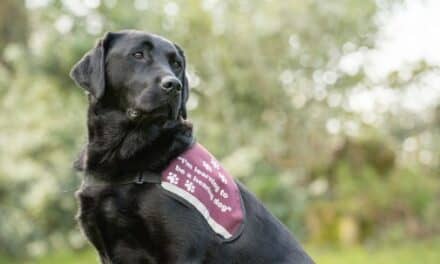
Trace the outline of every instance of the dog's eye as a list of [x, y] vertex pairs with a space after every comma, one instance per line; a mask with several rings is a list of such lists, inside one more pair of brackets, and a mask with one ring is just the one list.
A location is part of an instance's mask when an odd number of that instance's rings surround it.
[[173, 68], [177, 70], [181, 70], [182, 66], [181, 62], [174, 60], [176, 61], [172, 61], [171, 64]]
[[144, 57], [144, 56], [143, 52], [136, 52], [132, 54], [133, 57], [137, 59], [143, 59]]

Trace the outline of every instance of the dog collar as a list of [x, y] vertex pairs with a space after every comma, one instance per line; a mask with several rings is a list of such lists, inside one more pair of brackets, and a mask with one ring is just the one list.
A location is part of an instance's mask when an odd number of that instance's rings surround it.
[[189, 204], [201, 214], [215, 233], [224, 239], [230, 241], [238, 237], [242, 230], [245, 214], [240, 191], [236, 183], [229, 173], [223, 168], [213, 155], [208, 152], [202, 145], [195, 143], [187, 150], [174, 159], [162, 173], [162, 179], [161, 186], [173, 196], [184, 203]]
[[86, 186], [109, 185], [117, 185], [138, 184], [142, 184], [146, 183], [159, 184], [161, 183], [161, 178], [159, 174], [153, 172], [145, 171], [143, 172], [137, 173], [127, 179], [121, 180], [120, 181], [116, 180], [112, 180], [111, 182], [91, 175], [86, 174], [84, 178], [83, 179], [83, 184]]

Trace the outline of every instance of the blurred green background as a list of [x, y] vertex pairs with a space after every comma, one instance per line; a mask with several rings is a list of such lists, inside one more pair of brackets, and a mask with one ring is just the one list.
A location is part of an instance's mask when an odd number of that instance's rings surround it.
[[188, 70], [192, 91], [188, 106], [198, 140], [219, 158], [231, 173], [250, 188], [294, 233], [318, 263], [440, 263], [440, 49], [440, 2], [435, 0], [407, 1], [365, 0], [285, 0], [177, 0], [167, 1], [133, 0], [0, 0], [0, 263], [97, 263], [96, 256], [82, 236], [74, 220], [76, 207], [73, 194], [82, 177], [72, 170], [72, 162], [86, 139], [85, 120], [86, 96], [68, 77], [69, 68], [107, 31], [133, 28], [157, 33], [175, 41], [185, 49], [189, 64]]

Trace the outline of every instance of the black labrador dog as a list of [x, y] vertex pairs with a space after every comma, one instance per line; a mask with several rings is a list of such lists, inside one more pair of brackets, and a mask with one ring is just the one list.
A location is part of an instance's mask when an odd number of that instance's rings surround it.
[[111, 264], [160, 263], [208, 263], [212, 264], [239, 263], [314, 263], [282, 224], [249, 192], [240, 183], [236, 184], [246, 216], [240, 234], [232, 240], [222, 239], [212, 230], [203, 216], [193, 208], [172, 196], [160, 185], [160, 173], [170, 161], [190, 147], [194, 142], [191, 125], [186, 119], [187, 114], [185, 104], [188, 98], [188, 83], [185, 73], [185, 57], [181, 48], [174, 43], [159, 36], [138, 31], [129, 30], [106, 34], [72, 69], [71, 76], [77, 84], [88, 92], [89, 103], [88, 114], [88, 141], [75, 164], [76, 169], [84, 172], [83, 182], [76, 195], [80, 206], [77, 218], [84, 233], [99, 253], [101, 263]]

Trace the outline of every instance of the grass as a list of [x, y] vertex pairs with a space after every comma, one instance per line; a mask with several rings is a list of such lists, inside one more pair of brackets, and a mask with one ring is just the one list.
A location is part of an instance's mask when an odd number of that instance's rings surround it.
[[440, 239], [418, 242], [409, 242], [398, 245], [376, 246], [370, 248], [364, 247], [338, 248], [320, 248], [312, 246], [307, 248], [309, 252], [317, 263], [326, 264], [339, 264], [348, 263], [365, 264], [369, 263], [382, 264], [434, 264], [440, 263]]
[[[318, 264], [342, 264], [346, 263], [367, 264], [373, 263], [378, 264], [435, 264], [440, 263], [440, 238], [432, 240], [419, 242], [410, 242], [398, 245], [390, 246], [375, 246], [370, 248], [362, 247], [340, 248], [326, 248], [314, 246], [310, 246], [306, 247], [307, 250]], [[97, 255], [91, 250], [78, 252], [67, 251], [55, 253], [41, 258], [37, 260], [22, 262], [13, 261], [0, 257], [0, 264], [52, 264], [56, 263], [71, 264], [98, 264]]]
[[60, 264], [58, 263], [67, 264], [99, 264], [98, 258], [94, 251], [90, 250], [85, 251], [77, 252], [70, 251], [66, 251], [54, 253], [40, 258], [35, 260], [21, 261], [15, 261], [8, 259], [0, 257], [0, 264]]

